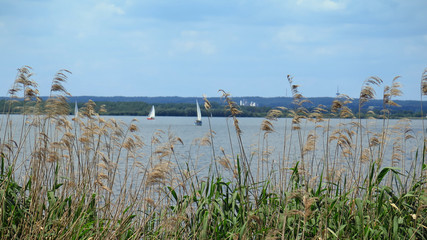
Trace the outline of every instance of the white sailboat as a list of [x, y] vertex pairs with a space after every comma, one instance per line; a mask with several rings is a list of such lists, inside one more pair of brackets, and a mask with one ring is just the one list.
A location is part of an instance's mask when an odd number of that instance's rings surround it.
[[155, 110], [154, 105], [153, 105], [149, 114], [147, 118], [149, 120], [154, 120], [155, 118]]
[[197, 126], [201, 126], [202, 124], [201, 115], [201, 111], [197, 100], [196, 99], [197, 113], [197, 119], [195, 121], [195, 125]]
[[77, 118], [78, 116], [78, 106], [76, 101], [75, 104], [74, 116], [75, 115], [74, 117]]

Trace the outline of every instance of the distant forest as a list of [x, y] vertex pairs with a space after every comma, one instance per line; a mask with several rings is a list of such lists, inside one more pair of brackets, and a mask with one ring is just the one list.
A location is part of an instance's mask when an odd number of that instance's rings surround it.
[[[108, 97], [82, 96], [82, 97], [69, 97], [70, 109], [70, 114], [74, 113], [74, 103], [77, 102], [79, 108], [84, 107], [84, 104], [90, 100], [95, 102], [98, 109], [102, 106], [106, 111], [100, 114], [107, 115], [118, 115], [141, 116], [147, 115], [152, 105], [155, 105], [156, 111], [156, 116], [196, 116], [196, 110], [195, 103], [197, 99], [201, 107], [203, 116], [211, 115], [214, 116], [229, 116], [224, 99], [220, 98], [208, 98], [212, 106], [208, 113], [203, 106], [204, 103], [203, 98], [189, 97]], [[288, 117], [290, 113], [289, 110], [298, 108], [293, 103], [293, 99], [289, 97], [273, 97], [269, 98], [257, 97], [233, 97], [232, 99], [239, 107], [242, 112], [240, 117], [265, 117], [270, 110], [280, 108], [283, 117]], [[390, 107], [390, 117], [394, 118], [413, 117], [421, 117], [421, 101], [403, 100], [395, 100], [401, 107]], [[316, 98], [307, 98], [308, 102], [303, 105], [309, 112], [320, 106], [327, 111], [322, 112], [326, 116], [336, 116], [331, 111], [331, 107], [335, 98], [327, 97], [320, 97]], [[367, 113], [371, 114], [379, 115], [383, 113], [383, 100], [370, 100], [368, 103], [364, 104], [360, 115], [365, 118]], [[20, 113], [21, 109], [22, 101], [15, 102], [12, 107], [7, 104], [7, 98], [0, 98], [0, 113], [6, 113], [9, 111], [13, 113]], [[359, 103], [358, 99], [353, 99], [352, 102], [345, 105], [357, 116], [359, 109]], [[426, 114], [427, 110], [427, 102], [423, 102], [423, 113]], [[46, 101], [46, 96], [41, 98]]]

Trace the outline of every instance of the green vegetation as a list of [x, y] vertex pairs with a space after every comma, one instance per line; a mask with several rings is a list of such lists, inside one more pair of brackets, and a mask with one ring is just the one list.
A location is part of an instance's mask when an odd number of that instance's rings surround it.
[[[395, 127], [389, 126], [389, 108], [395, 104], [391, 98], [400, 94], [399, 86], [396, 80], [384, 88], [384, 103], [381, 120], [363, 120], [347, 107], [348, 101], [345, 97], [334, 101], [328, 114], [320, 107], [310, 110], [304, 107], [305, 100], [289, 75], [288, 80], [293, 90], [294, 106], [286, 110], [292, 117], [284, 133], [283, 152], [279, 156], [271, 155], [268, 144], [270, 133], [274, 131], [274, 120], [284, 114], [281, 109], [271, 109], [261, 126], [262, 136], [256, 153], [248, 154], [245, 150], [238, 118], [240, 111], [227, 92], [222, 92], [228, 113], [234, 122], [232, 129], [238, 140], [231, 153], [215, 151], [215, 137], [212, 130], [195, 144], [199, 147], [211, 148], [210, 164], [208, 176], [199, 176], [195, 167], [198, 156], [182, 157], [173, 150], [182, 142], [180, 137], [160, 131], [153, 135], [149, 144], [149, 152], [143, 152], [144, 143], [138, 133], [138, 126], [133, 121], [127, 124], [103, 118], [97, 113], [98, 106], [91, 100], [83, 106], [75, 119], [68, 121], [70, 107], [66, 100], [68, 93], [62, 85], [69, 73], [65, 71], [58, 72], [52, 83], [51, 97], [42, 104], [38, 97], [37, 85], [31, 78], [31, 68], [23, 67], [19, 71], [14, 87], [10, 91], [12, 99], [22, 93], [23, 103], [16, 109], [11, 107], [10, 112], [19, 112], [23, 118], [18, 131], [12, 127], [10, 114], [1, 122], [0, 211], [0, 235], [2, 239], [427, 239], [426, 151], [425, 136], [419, 141], [406, 120]], [[369, 78], [363, 85], [360, 97], [359, 109], [374, 96], [373, 88], [383, 84], [381, 79]], [[354, 120], [342, 122], [336, 130], [330, 130], [328, 115], [335, 118], [357, 116]], [[369, 121], [382, 121], [383, 127], [378, 133], [369, 128]], [[423, 95], [427, 95], [427, 69], [421, 81]], [[205, 109], [209, 117], [213, 105], [205, 99]], [[314, 129], [303, 129], [306, 121], [316, 122]], [[291, 149], [296, 149], [297, 155], [288, 154]], [[409, 156], [412, 164], [406, 163]]]
[[[138, 102], [100, 102], [96, 104], [104, 105], [106, 110], [105, 115], [119, 115], [142, 116], [147, 116], [151, 108], [151, 104], [149, 104]], [[196, 116], [196, 111], [195, 104], [185, 103], [165, 103], [161, 104], [156, 104], [156, 116]], [[255, 107], [243, 106], [240, 108], [242, 112], [239, 116], [244, 117], [265, 117], [267, 113], [271, 108], [269, 107]], [[225, 117], [229, 115], [226, 110], [224, 104], [216, 103], [212, 103], [211, 109], [209, 113], [216, 117]], [[204, 116], [208, 116], [206, 110], [202, 110]]]
[[[99, 114], [103, 115], [118, 116], [124, 115], [127, 116], [147, 116], [150, 110], [152, 105], [144, 102], [137, 102], [119, 101], [115, 102], [111, 101], [100, 101], [102, 102], [97, 102], [96, 111], [100, 111], [102, 106], [104, 111]], [[156, 103], [156, 116], [196, 116], [195, 103]], [[404, 107], [393, 107], [388, 118], [420, 118], [421, 116], [420, 107], [416, 108], [404, 101]], [[277, 109], [277, 107], [261, 106], [256, 107], [250, 106], [239, 106], [239, 117], [266, 117], [271, 109]], [[4, 99], [0, 101], [0, 108], [2, 113], [9, 113], [20, 114], [20, 108], [24, 103], [23, 101], [14, 101], [11, 106], [9, 101]], [[214, 117], [225, 117], [230, 116], [224, 104], [219, 102], [211, 102], [212, 107], [209, 113]], [[361, 109], [361, 118], [367, 118], [373, 115], [378, 116], [382, 115], [382, 110], [379, 106], [375, 105], [375, 108], [370, 111], [367, 108]], [[282, 117], [292, 117], [291, 113], [287, 110], [282, 110]], [[358, 111], [358, 107], [353, 104], [348, 104], [353, 113]], [[322, 114], [326, 117], [333, 117], [332, 112], [326, 112]], [[73, 109], [74, 103], [70, 103], [70, 114], [74, 114]], [[313, 103], [306, 107], [310, 111], [314, 111]], [[202, 115], [207, 116], [208, 114], [206, 110], [202, 109]], [[334, 99], [328, 98], [328, 105], [331, 105]], [[45, 108], [45, 104], [43, 100], [40, 103], [40, 107]], [[83, 107], [84, 103], [79, 103], [78, 106]], [[289, 106], [286, 108], [292, 107], [287, 104], [283, 104]], [[28, 105], [31, 103], [26, 103]]]

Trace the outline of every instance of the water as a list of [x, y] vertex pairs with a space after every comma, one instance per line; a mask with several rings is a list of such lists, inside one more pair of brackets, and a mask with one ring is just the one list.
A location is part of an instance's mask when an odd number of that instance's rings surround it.
[[[298, 161], [302, 161], [301, 154], [301, 146], [306, 146], [307, 138], [310, 134], [318, 135], [315, 144], [315, 149], [305, 153], [304, 160], [308, 172], [313, 176], [318, 175], [324, 165], [325, 156], [329, 156], [330, 160], [335, 159], [340, 168], [348, 168], [354, 166], [350, 160], [358, 157], [344, 156], [345, 148], [338, 146], [335, 141], [327, 141], [333, 134], [335, 130], [342, 129], [357, 130], [351, 123], [359, 120], [337, 119], [316, 123], [303, 120], [300, 125], [301, 130], [292, 130], [292, 119], [280, 119], [272, 121], [274, 131], [267, 133], [260, 128], [265, 118], [238, 118], [244, 152], [252, 169], [256, 171], [261, 166], [268, 166], [267, 173], [270, 169], [277, 170], [287, 167], [292, 167]], [[211, 117], [209, 125], [208, 118], [202, 118], [203, 126], [194, 126], [195, 117], [158, 117], [154, 120], [148, 120], [144, 117], [116, 116], [103, 116], [105, 120], [114, 119], [128, 124], [135, 120], [134, 124], [140, 129], [137, 133], [146, 145], [139, 150], [142, 157], [136, 160], [148, 166], [149, 160], [156, 148], [168, 142], [169, 135], [181, 139], [173, 144], [174, 155], [168, 157], [177, 167], [186, 168], [186, 162], [201, 176], [207, 176], [210, 164], [214, 158], [218, 160], [226, 155], [233, 165], [235, 159], [243, 154], [239, 146], [239, 142], [232, 118]], [[394, 165], [403, 168], [407, 171], [414, 167], [415, 150], [422, 150], [422, 120], [401, 121], [392, 119], [388, 123], [389, 129], [383, 166], [391, 166], [393, 161], [393, 152], [401, 155], [400, 161], [395, 161]], [[18, 115], [11, 115], [13, 132], [6, 132], [6, 115], [2, 115], [1, 119], [0, 132], [0, 143], [7, 143], [9, 133], [17, 143], [21, 136], [22, 116]], [[367, 134], [371, 137], [382, 132], [384, 122], [380, 120], [362, 120], [364, 136], [363, 145], [368, 147]], [[199, 144], [201, 140], [209, 140], [210, 128], [213, 133], [213, 145]], [[31, 147], [36, 134], [29, 131], [27, 148]], [[226, 176], [231, 177], [228, 171], [221, 167], [217, 167], [219, 171]], [[153, 136], [157, 137], [162, 144], [151, 145]], [[359, 141], [353, 136], [351, 148]], [[404, 141], [405, 134], [414, 136]], [[25, 153], [24, 159], [28, 158], [30, 153]], [[400, 126], [394, 130], [391, 126]], [[118, 169], [125, 169], [122, 164]], [[73, 123], [71, 115], [68, 119]], [[139, 172], [135, 172], [133, 176], [137, 176]], [[363, 167], [360, 171], [367, 171]], [[119, 165], [125, 162], [119, 161]], [[399, 144], [400, 150], [396, 149]], [[377, 153], [373, 152], [373, 157]]]

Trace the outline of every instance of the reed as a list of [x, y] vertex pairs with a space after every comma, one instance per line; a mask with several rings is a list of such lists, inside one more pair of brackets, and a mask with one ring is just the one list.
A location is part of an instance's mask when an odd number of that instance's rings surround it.
[[[294, 97], [294, 109], [273, 108], [260, 126], [258, 144], [251, 153], [244, 143], [245, 136], [238, 119], [239, 109], [227, 92], [220, 90], [230, 114], [232, 125], [228, 127], [230, 152], [219, 146], [208, 115], [209, 131], [202, 139], [196, 139], [189, 147], [193, 150], [189, 156], [176, 150], [185, 144], [181, 138], [162, 128], [149, 139], [141, 138], [136, 119], [128, 123], [103, 118], [93, 101], [89, 101], [74, 119], [68, 117], [70, 108], [66, 98], [70, 95], [64, 86], [72, 72], [60, 70], [52, 81], [50, 98], [44, 102], [38, 96], [39, 92], [30, 67], [20, 68], [13, 86], [9, 93], [12, 100], [8, 105], [10, 112], [20, 111], [21, 121], [17, 130], [10, 114], [2, 115], [0, 146], [0, 239], [259, 239], [427, 239], [426, 149], [424, 133], [415, 132], [407, 119], [391, 127], [389, 120], [389, 107], [395, 105], [393, 98], [401, 94], [397, 76], [383, 91], [383, 111], [380, 117], [371, 114], [371, 119], [362, 119], [359, 114], [384, 81], [377, 77], [368, 78], [362, 85], [359, 101], [359, 113], [353, 113], [346, 105], [354, 100], [345, 95], [337, 96], [330, 110], [321, 105], [308, 110], [308, 104], [291, 76], [286, 76]], [[283, 134], [283, 145], [278, 154], [271, 147], [271, 134]], [[284, 116], [290, 117], [285, 120], [284, 132], [277, 133], [276, 120]], [[201, 175], [199, 161], [209, 159], [208, 174]], [[425, 95], [426, 69], [421, 79], [421, 98]], [[337, 126], [331, 126], [330, 116], [340, 119]], [[203, 148], [209, 148], [210, 156], [197, 154]], [[379, 122], [382, 126], [379, 132], [370, 126]], [[205, 108], [209, 112], [211, 104], [205, 96]], [[19, 99], [19, 110], [14, 106]]]

